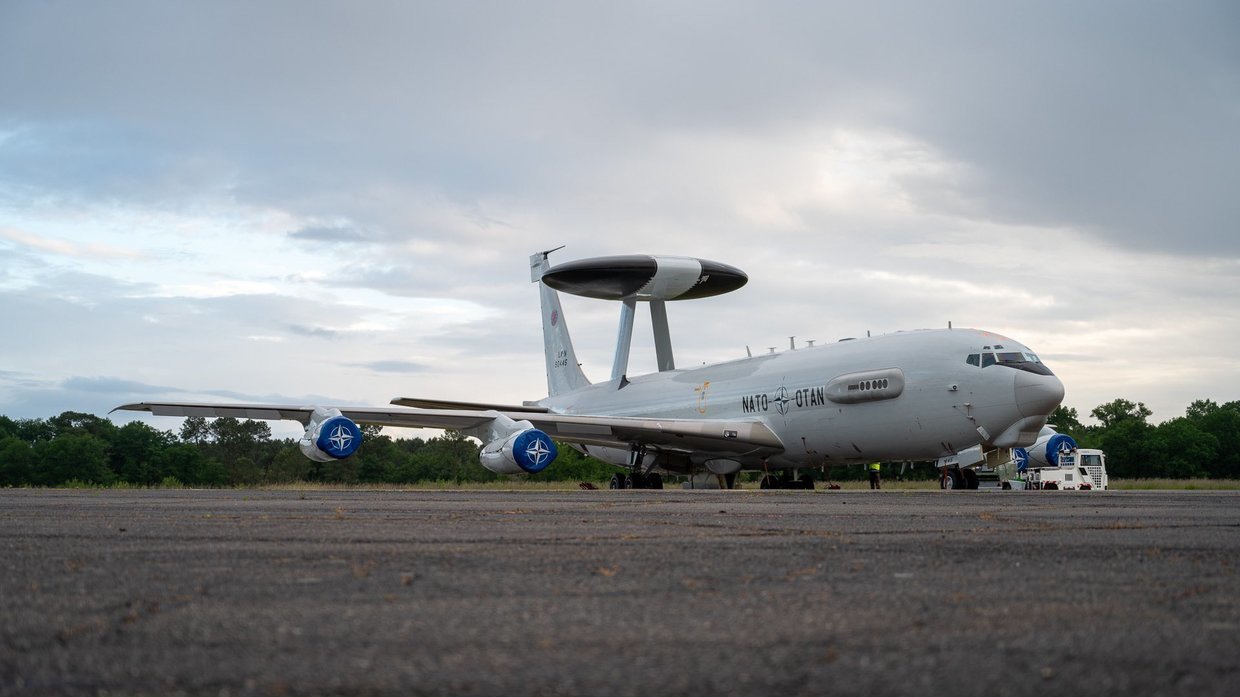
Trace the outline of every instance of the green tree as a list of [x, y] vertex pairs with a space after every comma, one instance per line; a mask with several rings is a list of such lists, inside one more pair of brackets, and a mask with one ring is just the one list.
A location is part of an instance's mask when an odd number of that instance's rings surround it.
[[1152, 429], [1146, 442], [1148, 469], [1153, 476], [1173, 478], [1189, 478], [1206, 476], [1217, 455], [1218, 441], [1214, 436], [1199, 429], [1190, 418], [1180, 417], [1163, 423]]
[[271, 428], [265, 421], [241, 420], [229, 417], [220, 417], [208, 423], [206, 429], [208, 443], [205, 447], [206, 454], [224, 464], [229, 482], [236, 484], [253, 484], [259, 482], [268, 470], [276, 452], [270, 445]]
[[1091, 444], [1105, 451], [1107, 455], [1108, 469], [1110, 475], [1122, 478], [1145, 477], [1157, 476], [1149, 459], [1146, 441], [1151, 428], [1143, 419], [1129, 418], [1120, 420], [1110, 427], [1103, 428], [1091, 437]]
[[482, 467], [478, 458], [479, 449], [476, 443], [455, 431], [446, 431], [443, 435], [426, 441], [412, 451], [409, 459], [397, 464], [393, 479], [402, 482], [437, 481], [492, 481], [498, 476]]
[[159, 457], [164, 449], [175, 443], [175, 437], [169, 432], [157, 430], [140, 421], [133, 421], [118, 429], [112, 439], [110, 467], [120, 480], [134, 484], [151, 485], [157, 483], [167, 476], [159, 467]]
[[182, 441], [198, 445], [204, 444], [209, 441], [211, 436], [207, 421], [205, 417], [197, 416], [192, 416], [186, 418], [181, 427], [180, 432], [180, 437]]
[[315, 463], [303, 455], [294, 441], [287, 440], [282, 442], [281, 446], [273, 458], [265, 479], [268, 483], [289, 483], [307, 481], [311, 480]]
[[33, 483], [48, 486], [55, 486], [73, 480], [97, 484], [108, 484], [115, 478], [108, 466], [108, 444], [98, 437], [87, 433], [68, 432], [57, 436], [54, 440], [37, 443], [35, 448], [38, 464]]
[[1240, 402], [1234, 401], [1220, 405], [1208, 400], [1199, 400], [1192, 403], [1186, 411], [1186, 418], [1204, 433], [1213, 437], [1217, 444], [1214, 459], [1205, 465], [1208, 475], [1217, 478], [1240, 478]]
[[206, 455], [200, 447], [189, 443], [173, 443], [158, 454], [156, 467], [161, 474], [161, 478], [172, 477], [184, 484], [191, 485], [220, 486], [229, 484], [227, 472], [220, 462]]
[[1207, 419], [1219, 410], [1219, 405], [1212, 400], [1206, 399], [1192, 401], [1186, 410], [1186, 417], [1194, 422], [1200, 422]]
[[557, 442], [557, 457], [555, 461], [538, 475], [539, 478], [557, 481], [599, 481], [608, 479], [619, 470], [614, 466], [587, 456], [580, 453], [567, 444]]
[[32, 482], [35, 475], [36, 462], [37, 458], [30, 444], [12, 434], [0, 439], [0, 486], [19, 486], [26, 485]]
[[87, 434], [92, 435], [106, 442], [111, 442], [117, 428], [110, 420], [93, 414], [71, 411], [66, 411], [57, 416], [48, 419], [48, 423], [54, 430], [56, 436], [70, 433]]
[[391, 437], [378, 433], [378, 429], [369, 432], [363, 427], [364, 436], [362, 445], [354, 456], [357, 460], [357, 477], [359, 482], [368, 483], [394, 482], [397, 470], [406, 465], [410, 456], [399, 447]]
[[1058, 432], [1070, 435], [1079, 441], [1086, 431], [1085, 427], [1079, 420], [1076, 408], [1069, 408], [1059, 405], [1052, 413], [1048, 419], [1047, 423], [1055, 427]]
[[1138, 420], [1142, 423], [1146, 423], [1146, 419], [1153, 413], [1142, 402], [1134, 403], [1128, 400], [1120, 398], [1099, 406], [1092, 410], [1091, 415], [1100, 422], [1102, 429], [1109, 429], [1122, 421], [1132, 419]]
[[41, 419], [22, 419], [15, 422], [16, 436], [31, 445], [41, 442], [51, 441], [56, 435], [56, 430], [48, 421]]

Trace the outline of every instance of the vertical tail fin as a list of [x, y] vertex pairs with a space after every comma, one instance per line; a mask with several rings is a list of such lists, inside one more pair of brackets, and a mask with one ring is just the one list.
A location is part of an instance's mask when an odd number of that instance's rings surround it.
[[552, 396], [584, 387], [590, 384], [579, 366], [557, 292], [541, 282], [542, 275], [550, 268], [548, 257], [553, 250], [536, 253], [530, 257], [531, 281], [539, 283], [548, 388], [548, 393]]

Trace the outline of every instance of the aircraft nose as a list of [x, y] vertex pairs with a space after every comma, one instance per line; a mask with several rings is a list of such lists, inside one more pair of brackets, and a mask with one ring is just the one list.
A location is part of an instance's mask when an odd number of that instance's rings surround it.
[[1019, 371], [1015, 380], [1015, 400], [1020, 413], [1026, 417], [1041, 416], [1048, 416], [1061, 402], [1065, 393], [1062, 382], [1055, 375], [1040, 375], [1025, 371]]

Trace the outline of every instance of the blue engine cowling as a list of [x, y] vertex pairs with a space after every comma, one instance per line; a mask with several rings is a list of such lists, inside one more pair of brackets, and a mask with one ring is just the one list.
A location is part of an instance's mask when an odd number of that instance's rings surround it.
[[490, 471], [501, 474], [536, 473], [540, 472], [552, 463], [558, 455], [557, 448], [551, 438], [544, 432], [535, 428], [528, 428], [491, 442], [484, 446], [479, 455], [480, 463]]
[[1077, 449], [1077, 443], [1071, 436], [1055, 432], [1047, 427], [1035, 443], [1025, 450], [1024, 465], [1017, 449], [1012, 452], [1019, 471], [1024, 471], [1028, 466], [1037, 467], [1058, 467], [1061, 453], [1070, 452]]
[[299, 445], [300, 450], [309, 459], [320, 462], [330, 462], [348, 457], [355, 453], [362, 443], [362, 433], [358, 425], [343, 415], [336, 409], [316, 410]]

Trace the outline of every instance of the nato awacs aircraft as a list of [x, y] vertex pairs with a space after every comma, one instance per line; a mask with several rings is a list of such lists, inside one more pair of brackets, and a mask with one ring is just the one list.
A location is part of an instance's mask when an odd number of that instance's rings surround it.
[[[299, 447], [308, 458], [325, 463], [352, 455], [362, 443], [360, 424], [453, 429], [481, 440], [480, 462], [495, 473], [538, 473], [557, 457], [556, 440], [623, 469], [612, 480], [613, 488], [662, 488], [662, 474], [714, 473], [730, 488], [740, 470], [763, 470], [763, 488], [813, 487], [801, 470], [843, 464], [882, 461], [947, 460], [969, 449], [1031, 446], [1064, 393], [1062, 384], [1028, 347], [998, 334], [969, 329], [918, 330], [840, 341], [687, 369], [675, 368], [665, 302], [720, 295], [745, 285], [748, 276], [732, 266], [691, 257], [625, 256], [578, 260], [551, 268], [546, 251], [531, 256], [531, 280], [540, 286], [548, 397], [515, 405], [398, 397], [384, 407], [143, 402], [117, 408], [161, 415], [293, 420], [306, 427]], [[557, 291], [620, 302], [620, 323], [610, 380], [591, 384], [578, 363]], [[649, 303], [659, 372], [637, 376], [626, 374], [637, 302]], [[956, 470], [947, 480], [948, 487], [972, 483]]]

